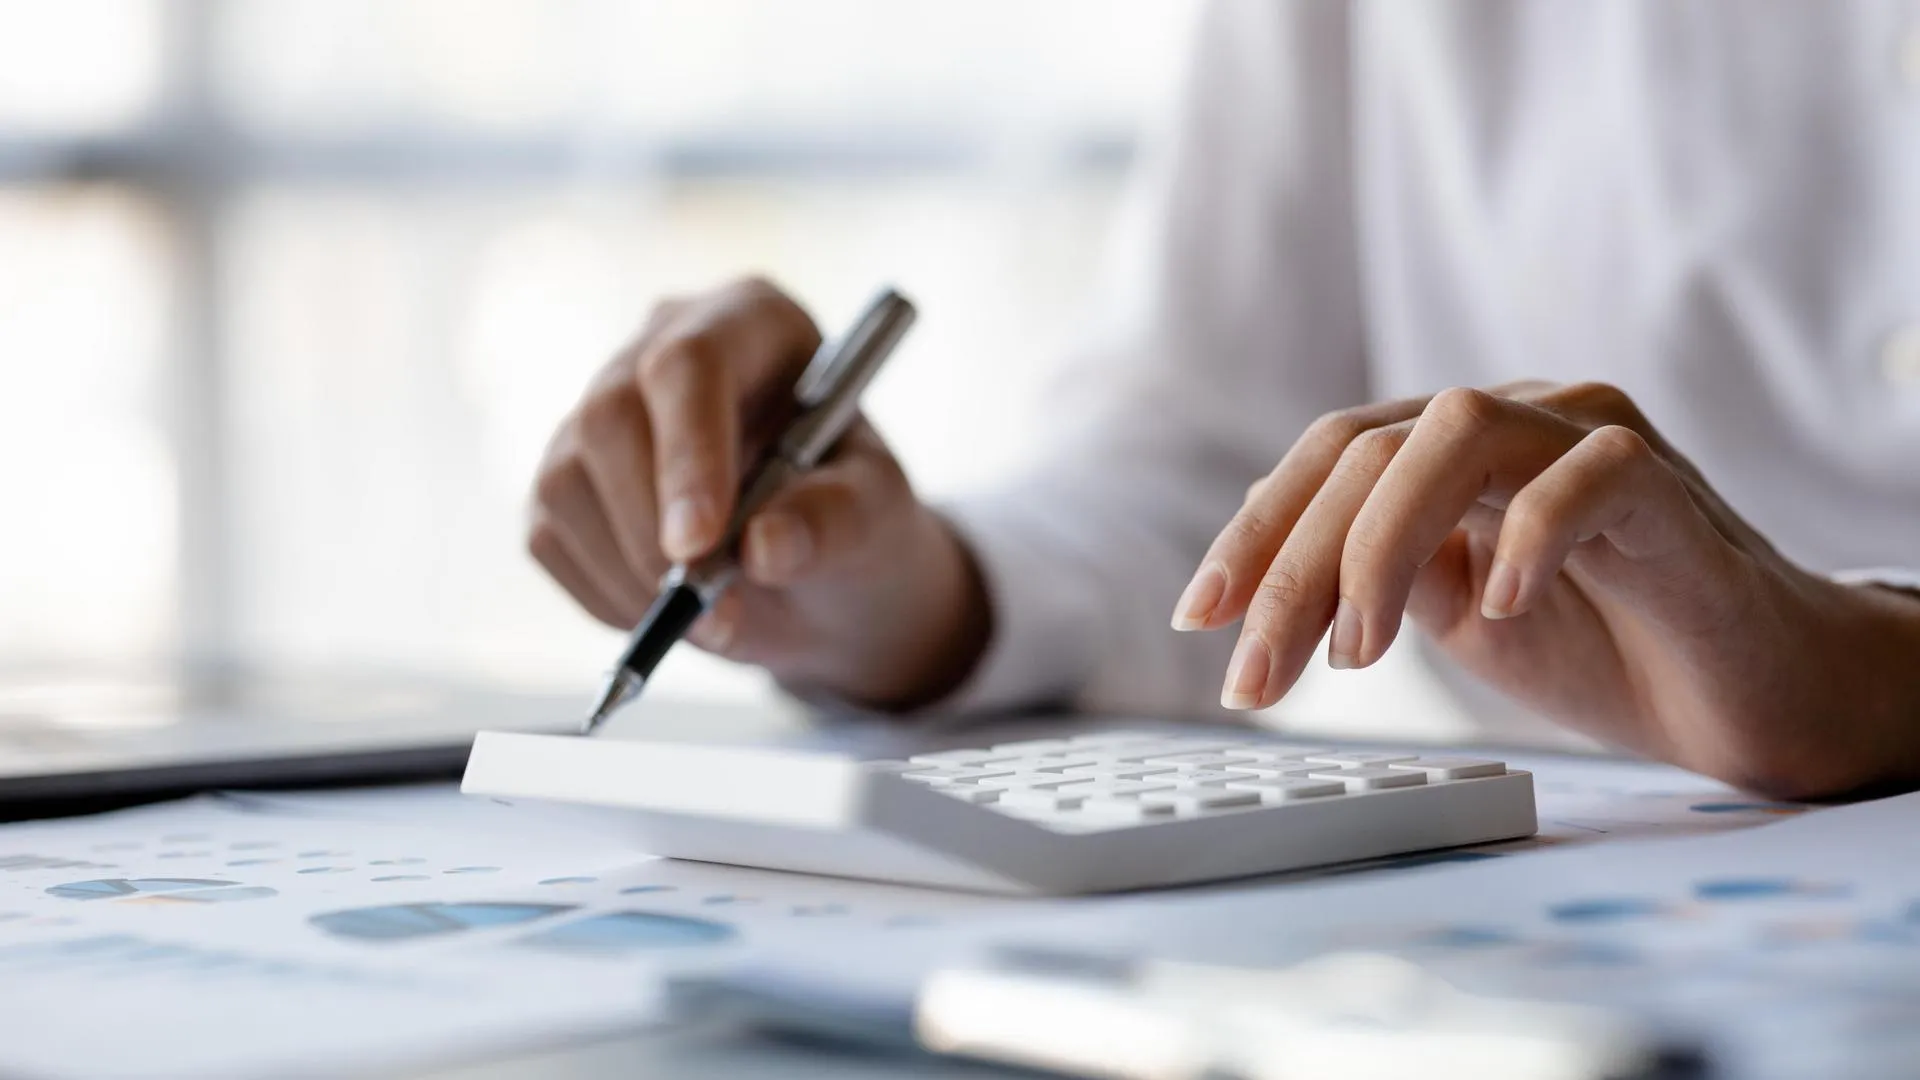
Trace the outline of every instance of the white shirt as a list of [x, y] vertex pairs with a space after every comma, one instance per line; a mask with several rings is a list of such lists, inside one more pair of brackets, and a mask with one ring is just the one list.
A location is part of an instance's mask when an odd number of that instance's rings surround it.
[[[1814, 571], [1920, 566], [1920, 6], [1888, 0], [1427, 0], [1223, 0], [1204, 13], [1182, 102], [1123, 243], [1106, 342], [1084, 352], [1059, 390], [1058, 438], [1042, 466], [995, 496], [953, 506], [951, 516], [978, 556], [995, 606], [995, 637], [956, 707], [979, 709], [1071, 700], [1087, 708], [1192, 716], [1213, 714], [1233, 635], [1171, 632], [1171, 607], [1215, 534], [1313, 417], [1360, 402], [1531, 377], [1619, 384], [1731, 504], [1788, 556]], [[1472, 709], [1500, 729], [1500, 703], [1482, 693]]]

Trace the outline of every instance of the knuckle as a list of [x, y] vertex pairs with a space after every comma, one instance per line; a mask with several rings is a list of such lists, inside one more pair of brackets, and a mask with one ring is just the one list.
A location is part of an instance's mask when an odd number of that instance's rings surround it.
[[1627, 426], [1612, 424], [1597, 428], [1586, 436], [1585, 440], [1594, 451], [1608, 460], [1623, 466], [1629, 466], [1650, 462], [1657, 457], [1648, 441], [1638, 432]]
[[557, 529], [551, 521], [543, 518], [532, 523], [528, 530], [525, 544], [527, 553], [537, 562], [544, 566], [552, 562], [560, 556], [562, 542]]
[[645, 324], [650, 327], [660, 327], [669, 323], [685, 309], [686, 301], [680, 297], [668, 295], [658, 298], [649, 307]]
[[775, 298], [784, 299], [786, 294], [764, 273], [756, 271], [741, 275], [729, 283], [725, 291], [735, 296], [754, 301], [770, 300]]
[[1282, 558], [1275, 561], [1261, 579], [1250, 605], [1248, 619], [1249, 623], [1270, 621], [1299, 606], [1308, 594], [1302, 571], [1290, 560]]
[[683, 379], [695, 373], [714, 366], [722, 360], [718, 344], [711, 336], [699, 332], [671, 337], [646, 353], [639, 362], [639, 375], [645, 382], [656, 383], [671, 379]]
[[1344, 451], [1349, 444], [1370, 428], [1353, 410], [1339, 410], [1322, 415], [1311, 423], [1301, 437], [1301, 442], [1334, 456]]
[[1385, 472], [1406, 441], [1408, 432], [1398, 426], [1367, 430], [1352, 440], [1340, 457], [1337, 470], [1342, 477], [1348, 479], [1375, 479]]
[[1587, 381], [1567, 387], [1558, 395], [1564, 404], [1601, 417], [1611, 418], [1616, 422], [1637, 424], [1642, 420], [1638, 407], [1626, 392], [1613, 384], [1597, 381]]
[[[1350, 530], [1343, 546], [1342, 557], [1343, 567], [1361, 571], [1352, 576], [1356, 582], [1370, 581], [1374, 575], [1370, 571], [1380, 567], [1390, 558], [1393, 547], [1391, 539], [1380, 526], [1363, 522], [1358, 523]], [[1349, 577], [1343, 568], [1343, 584]]]
[[1501, 417], [1503, 406], [1500, 398], [1486, 391], [1469, 387], [1451, 387], [1436, 394], [1431, 398], [1423, 415], [1435, 418], [1453, 427], [1470, 432], [1485, 430]]
[[637, 389], [628, 384], [600, 388], [582, 401], [577, 412], [577, 421], [581, 438], [589, 444], [603, 444], [624, 434], [643, 416], [644, 406]]
[[1528, 488], [1516, 496], [1505, 512], [1502, 527], [1502, 533], [1523, 546], [1531, 546], [1550, 534], [1561, 511], [1560, 501], [1556, 494], [1535, 488]]
[[1269, 543], [1275, 529], [1275, 521], [1259, 505], [1249, 505], [1233, 516], [1222, 531], [1220, 547], [1234, 553], [1255, 549]]
[[573, 498], [584, 478], [584, 467], [577, 457], [569, 455], [553, 461], [542, 470], [536, 478], [534, 486], [535, 499], [538, 504], [551, 510], [567, 503]]

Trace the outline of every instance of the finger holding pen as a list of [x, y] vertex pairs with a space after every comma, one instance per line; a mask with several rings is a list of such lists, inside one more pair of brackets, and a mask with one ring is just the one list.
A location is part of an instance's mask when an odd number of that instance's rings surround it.
[[[726, 535], [743, 478], [795, 415], [794, 388], [822, 337], [801, 306], [762, 279], [745, 279], [713, 291], [659, 304], [635, 342], [602, 369], [557, 434], [537, 480], [529, 549], [557, 583], [599, 621], [630, 630], [653, 600], [668, 566], [707, 557]], [[943, 522], [918, 500], [894, 456], [872, 426], [858, 418], [814, 469], [790, 479], [739, 527], [739, 575], [687, 637], [693, 644], [864, 704], [887, 704], [927, 696], [927, 687], [952, 681], [941, 668], [972, 663], [985, 606], [965, 551]]]

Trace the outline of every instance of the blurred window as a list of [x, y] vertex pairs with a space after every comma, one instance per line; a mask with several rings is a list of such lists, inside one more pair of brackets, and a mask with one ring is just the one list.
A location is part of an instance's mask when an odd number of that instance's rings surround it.
[[[1099, 260], [1104, 225], [1144, 117], [1170, 92], [1188, 0], [140, 0], [0, 0], [0, 481], [9, 526], [0, 532], [0, 659], [128, 660], [190, 650], [417, 665], [579, 685], [607, 661], [614, 639], [568, 605], [521, 553], [523, 492], [547, 435], [592, 371], [634, 330], [652, 298], [752, 270], [773, 274], [834, 326], [883, 280], [920, 299], [926, 318], [874, 394], [873, 409], [923, 488], [936, 495], [990, 482], [1032, 446], [1027, 396], [1046, 360], [1065, 348]], [[696, 657], [676, 658], [669, 676], [686, 692], [750, 692], [751, 685]]]

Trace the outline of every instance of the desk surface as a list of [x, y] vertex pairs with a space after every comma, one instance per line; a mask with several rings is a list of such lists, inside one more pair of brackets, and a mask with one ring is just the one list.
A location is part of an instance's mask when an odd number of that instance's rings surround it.
[[[963, 1063], [878, 1056], [853, 1050], [748, 1037], [714, 1026], [654, 1030], [507, 1055], [483, 1062], [458, 1062], [420, 1072], [389, 1072], [384, 1075], [418, 1077], [422, 1080], [465, 1080], [641, 1074], [646, 1075], [756, 1078], [766, 1076], [978, 1076], [991, 1074], [992, 1069]], [[829, 745], [872, 757], [895, 757], [910, 749], [980, 744], [1073, 727], [1059, 722], [1007, 723], [986, 731], [944, 732], [929, 728], [855, 722], [803, 723], [793, 712], [670, 706], [645, 709], [621, 720], [655, 737], [715, 740], [771, 738]], [[1543, 835], [1533, 846], [1588, 843], [1692, 829], [1704, 832], [1731, 826], [1736, 815], [1691, 813], [1686, 804], [1700, 801], [1697, 786], [1688, 791], [1659, 791], [1631, 806], [1613, 805], [1618, 799], [1604, 792], [1620, 790], [1620, 770], [1642, 767], [1600, 764], [1576, 758], [1557, 758], [1553, 766], [1554, 775], [1563, 777], [1567, 789], [1554, 793], [1542, 784]], [[98, 914], [101, 927], [175, 936], [192, 923], [193, 904], [175, 908], [170, 920], [145, 913], [167, 910], [166, 904], [158, 907], [117, 906], [110, 904], [71, 909], [91, 923]], [[344, 793], [333, 801], [306, 796], [282, 798], [283, 812], [312, 821], [356, 805], [364, 811], [378, 803], [392, 810], [394, 793]], [[604, 1004], [615, 999], [600, 990], [609, 987], [614, 995], [627, 986], [639, 987], [643, 975], [636, 973], [629, 982], [622, 968], [599, 968], [599, 974], [611, 983], [581, 984], [576, 973], [568, 975], [574, 998], [552, 997], [544, 999], [552, 1012], [578, 999]], [[489, 857], [504, 856], [506, 840], [462, 817], [458, 833], [447, 834], [490, 844]], [[299, 894], [315, 892], [311, 884], [328, 878], [252, 880], [251, 884], [275, 884]], [[208, 947], [229, 949], [237, 938], [216, 928], [219, 924], [202, 922]], [[48, 1020], [62, 1023], [73, 1018], [72, 1007], [41, 1001]], [[186, 862], [154, 863], [155, 869], [164, 868], [167, 877], [197, 877]], [[1686, 776], [1665, 769], [1656, 775], [1657, 783], [1640, 787], [1686, 786]], [[1269, 880], [1225, 885], [1221, 890], [1286, 888], [1284, 883]], [[512, 1011], [500, 1015], [527, 1018], [527, 998], [513, 997]], [[64, 852], [63, 841], [48, 839], [42, 854]], [[407, 803], [405, 821], [418, 825], [417, 805]], [[1539, 768], [1520, 755], [1502, 754], [1521, 767]], [[438, 788], [427, 793], [440, 800], [461, 801]], [[56, 1061], [72, 1062], [61, 1047], [55, 1047]], [[331, 1038], [351, 1040], [351, 1028], [344, 1028]], [[699, 864], [670, 864], [691, 874]], [[1112, 721], [1086, 720], [1086, 726], [1111, 726]], [[118, 872], [134, 878], [138, 867], [130, 865]], [[32, 887], [66, 881], [64, 877], [52, 877]], [[591, 879], [555, 878], [540, 885]], [[551, 844], [550, 833], [539, 833], [539, 845]], [[235, 911], [262, 911], [251, 906], [233, 905]], [[275, 860], [247, 860], [216, 865], [244, 866], [247, 862]], [[428, 879], [394, 877], [374, 880], [403, 881]], [[24, 928], [30, 924], [16, 921], [8, 929]], [[337, 904], [341, 901], [323, 899], [309, 903]], [[23, 1007], [35, 1007], [32, 1001], [22, 998]], [[224, 842], [204, 845], [224, 849]], [[257, 1030], [278, 1031], [270, 1024]], [[315, 850], [314, 855], [341, 854]], [[105, 822], [88, 828], [113, 827]], [[1582, 781], [1582, 769], [1592, 773]], [[285, 1042], [274, 1044], [284, 1052]], [[53, 914], [67, 915], [67, 908]], [[325, 840], [309, 845], [318, 848]], [[401, 886], [372, 886], [377, 889]]]

